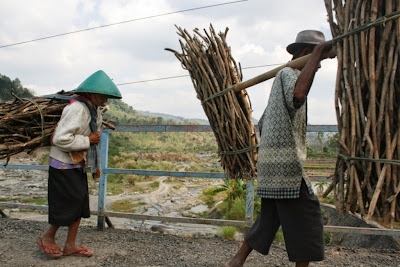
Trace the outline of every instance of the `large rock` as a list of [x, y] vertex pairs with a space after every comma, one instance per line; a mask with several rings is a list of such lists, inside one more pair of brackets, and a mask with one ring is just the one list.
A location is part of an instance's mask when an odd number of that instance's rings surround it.
[[[339, 233], [335, 232], [336, 233], [332, 233], [332, 237], [331, 239], [334, 244], [347, 247], [373, 248], [380, 249], [389, 249], [400, 250], [400, 247], [397, 241], [393, 237], [389, 236], [358, 234]], [[323, 215], [327, 225], [338, 226], [356, 227], [371, 228], [384, 228], [376, 223], [367, 224], [363, 219], [356, 215], [352, 214], [347, 214], [343, 216], [339, 215], [334, 206], [320, 203], [323, 210], [324, 215]]]

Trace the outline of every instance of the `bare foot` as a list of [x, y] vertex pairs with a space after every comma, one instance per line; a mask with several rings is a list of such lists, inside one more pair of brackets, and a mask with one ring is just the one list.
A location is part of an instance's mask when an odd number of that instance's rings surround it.
[[244, 264], [247, 258], [247, 257], [253, 249], [245, 242], [243, 242], [241, 246], [233, 258], [231, 259], [226, 263], [225, 262], [225, 267], [242, 267]]
[[239, 260], [241, 259], [236, 259], [236, 257], [233, 258], [224, 265], [226, 267], [242, 267], [244, 263], [244, 261]]

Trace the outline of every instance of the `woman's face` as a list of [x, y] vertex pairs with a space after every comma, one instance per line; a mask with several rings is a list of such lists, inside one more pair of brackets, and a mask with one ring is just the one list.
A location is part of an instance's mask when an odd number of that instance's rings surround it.
[[97, 106], [104, 106], [107, 101], [109, 97], [109, 96], [101, 94], [91, 93], [90, 92], [89, 98], [90, 102]]

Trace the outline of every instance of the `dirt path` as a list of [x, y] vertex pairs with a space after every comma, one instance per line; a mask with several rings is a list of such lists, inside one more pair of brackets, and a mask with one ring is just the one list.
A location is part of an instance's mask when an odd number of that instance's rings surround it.
[[[110, 229], [100, 233], [94, 227], [82, 226], [80, 230], [77, 241], [79, 245], [84, 245], [95, 251], [95, 255], [91, 258], [71, 257], [63, 257], [57, 260], [53, 260], [46, 257], [35, 244], [36, 239], [42, 231], [46, 229], [49, 224], [42, 222], [0, 218], [0, 266], [79, 266], [116, 266], [120, 267], [129, 266], [213, 266], [220, 266], [234, 254], [239, 247], [240, 242], [221, 239], [216, 237], [202, 238], [188, 238], [165, 234], [146, 233], [128, 230]], [[398, 252], [393, 250], [365, 249], [354, 247], [326, 246], [326, 259], [322, 262], [310, 264], [310, 266], [400, 266], [400, 256]], [[274, 243], [268, 256], [264, 256], [256, 252], [251, 253], [244, 267], [273, 266], [294, 266], [288, 261], [284, 245]], [[62, 227], [57, 237], [57, 241], [61, 244], [65, 241], [66, 229]]]
[[[146, 182], [137, 182], [137, 185], [142, 185], [151, 183], [155, 181], [159, 181], [159, 186], [157, 190], [148, 193], [136, 194], [127, 194], [123, 193], [123, 194], [107, 196], [106, 199], [107, 209], [110, 209], [113, 202], [124, 200], [141, 201], [145, 202], [149, 205], [156, 203], [159, 203], [161, 198], [165, 197], [169, 192], [172, 185], [163, 182], [169, 177], [165, 176], [161, 176], [154, 180]], [[97, 209], [98, 201], [98, 197], [93, 195], [90, 199], [91, 210]]]

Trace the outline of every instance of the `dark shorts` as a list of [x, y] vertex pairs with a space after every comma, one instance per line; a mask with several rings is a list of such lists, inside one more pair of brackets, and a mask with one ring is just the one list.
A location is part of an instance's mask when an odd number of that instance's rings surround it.
[[69, 169], [56, 169], [49, 166], [48, 193], [49, 217], [49, 224], [56, 226], [69, 226], [74, 222], [81, 218], [90, 218], [89, 200], [87, 176], [83, 168]]
[[303, 179], [301, 186], [300, 195], [299, 199], [268, 199], [262, 198], [261, 208], [261, 212], [252, 227], [246, 235], [245, 241], [248, 245], [262, 254], [267, 255], [279, 227], [282, 226], [283, 234], [288, 255], [290, 261], [295, 262], [322, 261], [324, 256], [323, 224], [319, 202], [314, 194], [309, 194], [306, 184]]

